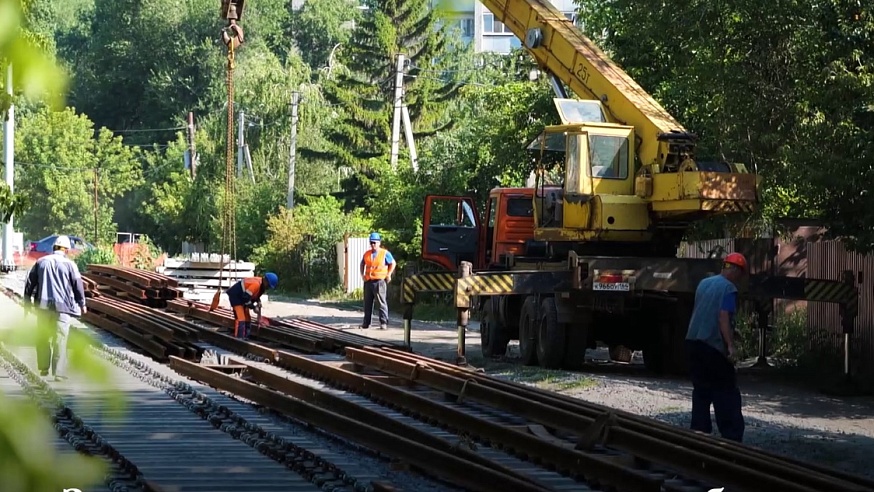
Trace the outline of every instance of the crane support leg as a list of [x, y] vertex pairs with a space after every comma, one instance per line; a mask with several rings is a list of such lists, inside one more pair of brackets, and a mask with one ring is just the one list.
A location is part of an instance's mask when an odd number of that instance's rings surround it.
[[[458, 307], [457, 325], [458, 331], [457, 359], [456, 362], [459, 365], [467, 365], [465, 349], [466, 340], [465, 339], [467, 326], [469, 321], [470, 309], [469, 305], [465, 307]], [[471, 276], [473, 268], [472, 263], [462, 261], [459, 267], [458, 278], [463, 279]]]

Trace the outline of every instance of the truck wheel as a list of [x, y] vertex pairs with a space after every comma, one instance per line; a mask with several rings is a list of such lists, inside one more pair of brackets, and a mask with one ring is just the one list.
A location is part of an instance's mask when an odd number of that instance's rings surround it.
[[566, 333], [565, 326], [559, 323], [556, 303], [554, 298], [550, 297], [544, 299], [541, 305], [540, 322], [538, 325], [537, 354], [541, 367], [552, 369], [559, 368], [563, 361], [566, 349], [565, 344], [565, 337]]
[[629, 349], [623, 345], [610, 345], [608, 351], [609, 349], [609, 356], [612, 361], [624, 363], [628, 363], [632, 361], [633, 352]]
[[480, 323], [481, 350], [484, 357], [488, 357], [503, 356], [506, 352], [507, 347], [509, 340], [507, 330], [498, 320], [496, 308], [499, 304], [497, 297], [490, 297], [484, 305]]
[[527, 296], [522, 306], [519, 324], [519, 338], [521, 358], [523, 364], [531, 366], [537, 364], [537, 352], [536, 348], [537, 330], [537, 311], [536, 298], [533, 296]]
[[684, 342], [693, 306], [692, 301], [680, 300], [674, 305], [669, 305], [660, 309], [659, 315], [661, 319], [658, 324], [659, 328], [658, 332], [647, 344], [643, 352], [645, 368], [657, 374], [664, 375], [685, 376], [688, 370], [688, 365]]
[[685, 345], [685, 339], [695, 302], [691, 299], [681, 299], [677, 303], [674, 312], [674, 329], [667, 342], [670, 347], [671, 356], [665, 369], [673, 376], [687, 376], [688, 372], [688, 360]]
[[566, 348], [562, 365], [566, 369], [577, 370], [583, 367], [588, 346], [589, 323], [574, 323], [566, 328]]

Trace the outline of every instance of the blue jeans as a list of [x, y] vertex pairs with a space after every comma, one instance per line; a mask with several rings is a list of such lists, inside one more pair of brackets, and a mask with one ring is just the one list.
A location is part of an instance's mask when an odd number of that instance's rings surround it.
[[689, 358], [689, 369], [693, 385], [691, 429], [710, 434], [712, 430], [710, 408], [712, 404], [718, 429], [723, 438], [742, 442], [745, 426], [741, 408], [742, 400], [737, 384], [735, 368], [725, 355], [703, 342], [686, 340], [686, 345]]

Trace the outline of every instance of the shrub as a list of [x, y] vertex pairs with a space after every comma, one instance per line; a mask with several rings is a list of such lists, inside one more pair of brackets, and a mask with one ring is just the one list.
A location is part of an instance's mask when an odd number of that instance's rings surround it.
[[118, 265], [118, 259], [113, 249], [112, 248], [96, 247], [95, 248], [83, 251], [74, 258], [80, 272], [84, 273], [88, 264], [93, 264]]
[[264, 244], [256, 248], [251, 260], [259, 265], [259, 271], [272, 271], [279, 275], [281, 290], [292, 291], [322, 292], [336, 287], [339, 283], [336, 248], [336, 244], [343, 241], [346, 234], [365, 234], [370, 231], [373, 224], [358, 210], [346, 215], [342, 212], [341, 203], [333, 197], [320, 197], [311, 200], [307, 205], [300, 205], [291, 210], [284, 209], [267, 219], [267, 239]]
[[147, 236], [144, 235], [139, 238], [131, 260], [130, 266], [137, 269], [148, 270], [154, 270], [158, 259], [163, 255], [163, 251], [152, 242]]
[[[796, 363], [801, 357], [810, 352], [809, 341], [807, 330], [807, 316], [805, 310], [798, 310], [791, 313], [777, 315], [775, 320], [772, 320], [773, 330], [767, 333], [767, 356], [783, 360], [789, 363]], [[755, 314], [745, 313], [738, 316], [736, 328], [740, 338], [738, 345], [739, 349], [739, 355], [743, 358], [754, 357], [758, 355], [759, 349], [759, 331]]]

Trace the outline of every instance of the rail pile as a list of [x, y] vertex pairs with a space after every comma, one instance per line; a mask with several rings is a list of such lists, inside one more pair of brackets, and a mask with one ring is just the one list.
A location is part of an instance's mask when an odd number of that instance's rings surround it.
[[116, 335], [141, 349], [158, 360], [167, 360], [172, 356], [190, 360], [198, 360], [203, 351], [194, 343], [201, 339], [200, 328], [161, 311], [136, 303], [106, 296], [87, 299], [88, 312], [83, 316], [83, 320]]
[[95, 297], [102, 292], [114, 297], [132, 301], [152, 307], [165, 307], [168, 300], [183, 298], [183, 291], [178, 288], [178, 282], [171, 278], [157, 273], [126, 267], [92, 264], [88, 264], [82, 280], [86, 283], [86, 289]]
[[[89, 312], [85, 317], [86, 321], [115, 334], [160, 360], [167, 360], [172, 356], [195, 361], [202, 351], [197, 349], [196, 342], [214, 343], [218, 340], [239, 349], [240, 345], [219, 331], [231, 332], [234, 325], [233, 312], [222, 307], [210, 312], [208, 305], [184, 299], [175, 279], [158, 273], [123, 267], [90, 264], [83, 276], [87, 291]], [[345, 332], [341, 330], [299, 319], [289, 320], [262, 317], [260, 326], [253, 329], [253, 339], [269, 344], [314, 354], [328, 352], [343, 353], [345, 347], [361, 348], [368, 347], [400, 347], [396, 344]], [[270, 358], [273, 352], [270, 348], [259, 346], [258, 355]], [[207, 327], [187, 321], [171, 312], [212, 325]]]

